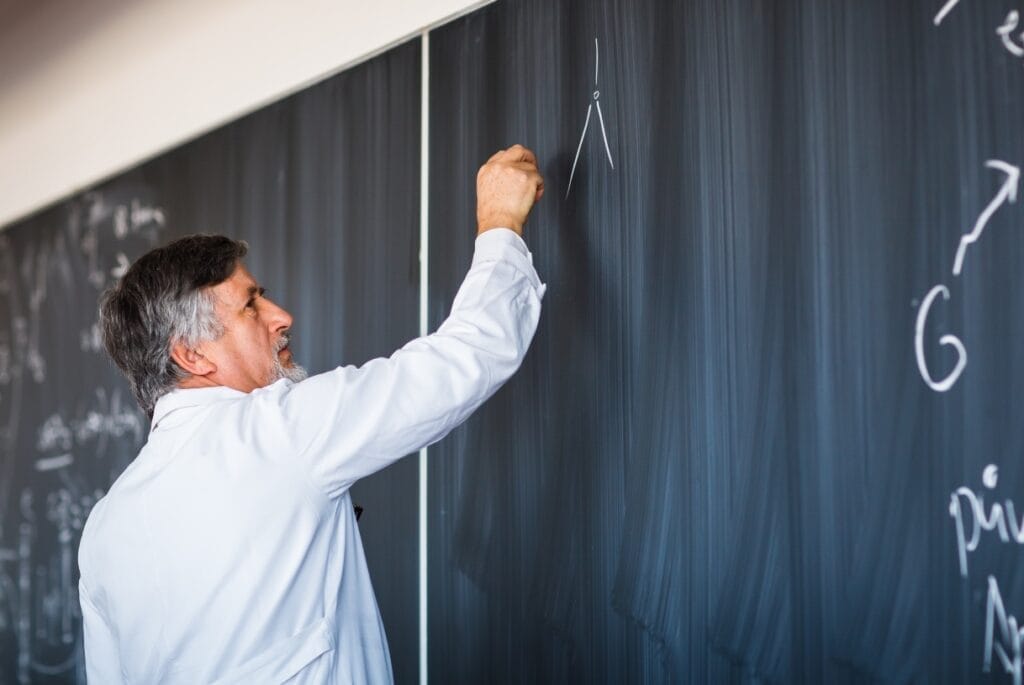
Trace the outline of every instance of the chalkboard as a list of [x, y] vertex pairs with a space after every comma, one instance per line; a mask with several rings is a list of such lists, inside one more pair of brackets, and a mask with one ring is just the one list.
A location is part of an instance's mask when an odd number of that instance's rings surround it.
[[1020, 533], [1024, 494], [1024, 237], [1016, 171], [1024, 160], [1024, 46], [1016, 1], [917, 0], [647, 1], [526, 0], [498, 3], [430, 34], [430, 320], [441, 322], [471, 255], [458, 220], [473, 209], [473, 171], [497, 147], [525, 141], [541, 158], [547, 189], [525, 232], [547, 291], [540, 328], [522, 371], [470, 422], [432, 450], [429, 462], [429, 674], [432, 682], [964, 682], [1020, 680], [1020, 646], [1012, 616], [1024, 616], [1024, 537]]
[[[84, 683], [78, 591], [77, 548], [81, 527], [91, 506], [135, 455], [148, 434], [149, 422], [136, 406], [124, 381], [102, 351], [95, 323], [97, 298], [130, 261], [155, 245], [194, 232], [222, 233], [250, 242], [247, 264], [275, 300], [295, 315], [295, 357], [313, 373], [387, 354], [417, 335], [419, 306], [420, 44], [417, 39], [186, 145], [10, 227], [0, 234], [0, 683]], [[364, 509], [359, 525], [392, 653], [396, 679], [412, 683], [418, 674], [418, 465], [408, 459], [354, 486], [353, 501]]]
[[[536, 149], [548, 185], [525, 233], [547, 291], [540, 327], [522, 370], [468, 423], [428, 452], [427, 674], [432, 682], [1006, 682], [1021, 678], [1021, 646], [1013, 631], [1024, 610], [1024, 465], [1024, 353], [1024, 217], [1016, 196], [1024, 151], [1024, 27], [1014, 0], [685, 0], [505, 0], [430, 32], [428, 315], [432, 327], [442, 322], [471, 257], [475, 170], [495, 149], [520, 141]], [[251, 241], [250, 268], [296, 317], [296, 353], [313, 372], [390, 352], [419, 331], [420, 45], [417, 39], [7, 228], [0, 236], [0, 683], [83, 683], [75, 554], [83, 517], [144, 441], [148, 425], [98, 346], [95, 299], [135, 255], [186, 232], [222, 232]], [[366, 509], [360, 525], [399, 683], [418, 679], [418, 466], [408, 459], [355, 486], [354, 499]]]

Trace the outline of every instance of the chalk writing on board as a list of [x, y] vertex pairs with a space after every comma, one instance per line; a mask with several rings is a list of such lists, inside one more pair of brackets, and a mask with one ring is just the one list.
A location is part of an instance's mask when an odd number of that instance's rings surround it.
[[600, 103], [600, 91], [598, 87], [599, 67], [599, 45], [596, 36], [594, 40], [595, 51], [594, 89], [592, 93], [592, 100], [588, 105], [585, 121], [573, 163], [566, 193], [566, 199], [571, 191], [571, 186], [586, 136], [592, 112], [596, 108], [604, 146], [610, 166], [614, 171], [614, 164], [611, 153]]
[[[99, 321], [91, 323], [90, 327], [79, 332], [80, 347], [81, 351], [98, 353], [103, 350], [102, 334]], [[109, 270], [110, 277], [117, 280], [123, 277], [130, 266], [130, 261], [123, 252], [117, 252], [116, 256], [117, 264]], [[99, 276], [99, 270], [92, 272], [91, 277], [101, 287], [107, 280]]]
[[118, 252], [116, 257], [118, 265], [111, 269], [110, 273], [113, 278], [118, 279], [122, 278], [127, 272], [130, 266], [130, 263], [126, 255], [122, 252]]
[[102, 444], [106, 439], [128, 436], [138, 443], [143, 437], [145, 426], [145, 420], [131, 402], [127, 402], [122, 398], [121, 391], [117, 388], [110, 394], [105, 388], [97, 388], [95, 392], [96, 404], [69, 421], [65, 420], [61, 414], [56, 413], [47, 418], [39, 428], [36, 446], [40, 452], [66, 451], [75, 446], [79, 447], [98, 439]]
[[0, 631], [13, 630], [17, 646], [17, 683], [33, 683], [33, 674], [54, 675], [82, 669], [82, 653], [78, 646], [81, 619], [75, 572], [75, 545], [89, 511], [104, 493], [100, 490], [86, 491], [66, 474], [62, 479], [64, 485], [45, 497], [45, 511], [48, 527], [56, 531], [57, 552], [48, 558], [39, 559], [35, 549], [43, 523], [35, 514], [35, 494], [29, 487], [22, 490], [19, 502], [20, 521], [16, 548], [0, 549]]
[[945, 392], [953, 386], [967, 365], [967, 356], [966, 349], [961, 340], [952, 334], [944, 334], [939, 341], [940, 345], [950, 345], [956, 350], [958, 358], [954, 368], [945, 377], [940, 380], [933, 379], [928, 369], [924, 349], [924, 332], [932, 304], [936, 297], [941, 294], [946, 301], [951, 297], [947, 286], [940, 284], [933, 287], [925, 297], [919, 308], [915, 329], [915, 354], [920, 374], [928, 386], [938, 392]]
[[0, 385], [8, 385], [11, 381], [11, 350], [9, 345], [6, 340], [7, 336], [0, 336], [0, 365]]
[[72, 444], [72, 432], [66, 424], [60, 414], [53, 414], [45, 420], [38, 430], [37, 449], [43, 452], [53, 450], [69, 450]]
[[74, 463], [74, 457], [70, 452], [53, 457], [37, 459], [35, 463], [35, 467], [37, 471], [52, 471], [68, 467]]
[[[49, 304], [62, 293], [82, 291], [90, 299], [124, 273], [131, 255], [156, 244], [165, 221], [164, 210], [145, 199], [93, 191], [70, 205], [66, 224], [48, 239], [33, 241], [19, 250], [8, 236], [0, 235], [0, 298], [6, 324], [0, 331], [0, 471], [0, 607], [0, 651], [7, 650], [12, 662], [11, 682], [26, 684], [53, 677], [70, 682], [85, 683], [75, 552], [86, 516], [126, 459], [136, 454], [145, 434], [147, 419], [135, 406], [122, 383], [110, 388], [101, 373], [94, 388], [74, 383], [75, 403], [67, 403], [61, 392], [48, 392], [49, 385], [68, 381], [49, 370], [51, 350], [97, 353], [103, 346], [95, 315], [83, 319], [75, 313], [70, 322], [77, 332], [62, 344], [47, 337], [54, 322]], [[21, 410], [30, 391], [48, 403], [27, 413]]]
[[98, 322], [94, 322], [89, 328], [79, 331], [80, 349], [85, 352], [90, 352], [97, 353], [103, 350], [102, 332]]
[[130, 206], [120, 205], [116, 208], [114, 216], [114, 234], [116, 238], [123, 239], [149, 226], [156, 225], [161, 227], [165, 225], [165, 212], [160, 208], [142, 203], [137, 199], [132, 199]]
[[982, 481], [985, 486], [990, 489], [994, 489], [998, 483], [998, 468], [994, 464], [990, 464], [983, 470]]
[[[961, 486], [952, 493], [949, 506], [949, 514], [954, 520], [961, 575], [966, 578], [968, 574], [968, 555], [977, 549], [983, 531], [995, 531], [1002, 543], [1014, 542], [1024, 545], [1024, 519], [1018, 520], [1013, 501], [1007, 498], [1003, 503], [994, 502], [987, 512], [983, 493], [977, 493], [969, 487]], [[1022, 667], [1021, 639], [1024, 635], [1015, 617], [1006, 613], [996, 578], [989, 574], [987, 599], [983, 672], [990, 673], [993, 652], [1007, 674], [1011, 675], [1014, 683], [1021, 685]], [[989, 491], [994, 491], [998, 483], [998, 468], [990, 463], [983, 471], [982, 479], [983, 487]], [[970, 518], [970, 525], [965, 525], [966, 518]]]
[[970, 233], [964, 234], [961, 239], [954, 261], [953, 276], [959, 276], [962, 270], [963, 262], [968, 246], [979, 239], [992, 215], [1006, 202], [1013, 204], [1016, 200], [1020, 173], [1019, 168], [998, 160], [989, 160], [985, 162], [986, 167], [1000, 170], [1006, 174], [1006, 178], [997, 194], [989, 203], [978, 217]]
[[[151, 241], [156, 240], [156, 233], [166, 225], [166, 215], [162, 208], [133, 199], [128, 203], [111, 204], [98, 192], [86, 194], [86, 200], [89, 204], [86, 221], [86, 228], [79, 241], [79, 247], [88, 260], [88, 278], [91, 284], [98, 289], [104, 289], [112, 276], [114, 279], [121, 278], [129, 266], [129, 261], [123, 250], [116, 254], [117, 265], [106, 271], [100, 263], [100, 230], [112, 229], [115, 240], [122, 241], [137, 234]], [[73, 217], [72, 221], [78, 221], [77, 217]]]
[[133, 443], [140, 443], [144, 436], [146, 420], [132, 400], [125, 401], [119, 388], [110, 393], [103, 387], [96, 389], [95, 394], [98, 406], [89, 410], [82, 419], [73, 421], [72, 425], [77, 443], [81, 444], [96, 438], [102, 440], [131, 436]]
[[[1010, 10], [1001, 25], [996, 28], [995, 32], [999, 37], [1004, 47], [1010, 54], [1019, 59], [1024, 59], [1024, 31], [1016, 35], [1019, 42], [1014, 42], [1014, 33], [1019, 26], [1020, 16], [1018, 10]], [[958, 4], [959, 0], [948, 0], [932, 20], [937, 27], [951, 10]]]
[[[989, 576], [986, 609], [986, 621], [983, 666], [983, 671], [987, 673], [991, 670], [992, 655], [994, 651], [1006, 673], [1011, 675], [1014, 685], [1022, 685], [1022, 639], [1024, 632], [1014, 615], [1007, 615], [996, 580], [993, 576]], [[997, 625], [999, 629], [998, 636], [994, 629]]]
[[[1002, 543], [1014, 542], [1018, 544], [1024, 544], [1024, 518], [1018, 518], [1014, 503], [1011, 499], [993, 503], [986, 513], [984, 492], [976, 492], [967, 486], [960, 486], [950, 495], [949, 514], [953, 517], [961, 576], [968, 577], [968, 554], [973, 552], [978, 548], [983, 531], [995, 531]], [[983, 487], [990, 491], [995, 490], [998, 482], [998, 469], [993, 465], [989, 465], [983, 472]]]
[[[924, 348], [924, 337], [930, 311], [936, 298], [941, 295], [945, 301], [950, 299], [950, 290], [943, 284], [937, 284], [929, 291], [920, 304], [916, 320], [914, 340], [915, 356], [920, 374], [927, 385], [937, 392], [944, 392], [950, 389], [957, 381], [967, 365], [967, 351], [961, 340], [956, 335], [946, 334], [939, 338], [940, 345], [953, 347], [957, 354], [957, 360], [952, 370], [943, 378], [936, 380], [929, 371]], [[978, 241], [992, 216], [1005, 203], [1015, 203], [1020, 175], [1019, 168], [999, 160], [987, 160], [985, 167], [1002, 171], [1006, 177], [999, 190], [977, 218], [971, 231], [961, 237], [952, 268], [953, 276], [958, 277], [961, 273], [968, 246]]]
[[934, 25], [938, 26], [950, 11], [958, 4], [959, 0], [948, 0], [936, 15], [933, 20]]
[[[1018, 26], [1019, 20], [1019, 13], [1015, 10], [1011, 10], [1008, 14], [1002, 25], [995, 30], [999, 36], [1005, 48], [1013, 55], [1019, 58], [1024, 56], [1024, 48], [1013, 42], [1013, 38], [1012, 34]], [[1024, 34], [1020, 37], [1024, 40]]]

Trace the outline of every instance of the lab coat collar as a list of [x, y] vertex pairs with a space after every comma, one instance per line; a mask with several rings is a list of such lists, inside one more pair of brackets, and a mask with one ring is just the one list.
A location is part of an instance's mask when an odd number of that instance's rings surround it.
[[156, 430], [163, 419], [173, 412], [183, 408], [204, 406], [215, 402], [244, 396], [245, 393], [226, 386], [216, 386], [203, 388], [175, 389], [159, 398], [155, 406], [151, 427], [151, 433]]

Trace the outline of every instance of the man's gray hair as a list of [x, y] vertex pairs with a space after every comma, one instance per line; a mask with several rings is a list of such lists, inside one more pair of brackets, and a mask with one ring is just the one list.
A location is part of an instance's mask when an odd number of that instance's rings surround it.
[[148, 252], [133, 263], [119, 283], [103, 294], [100, 304], [100, 323], [104, 345], [109, 355], [128, 379], [132, 391], [141, 408], [151, 417], [157, 400], [190, 375], [171, 359], [171, 347], [179, 342], [189, 347], [218, 338], [225, 332], [216, 314], [211, 287], [228, 279], [248, 249], [246, 243], [221, 236], [192, 235]]

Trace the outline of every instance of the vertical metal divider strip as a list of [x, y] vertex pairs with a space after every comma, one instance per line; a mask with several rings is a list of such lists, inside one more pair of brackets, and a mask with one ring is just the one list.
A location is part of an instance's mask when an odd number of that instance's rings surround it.
[[[428, 177], [429, 169], [429, 29], [421, 33], [421, 108], [420, 183], [420, 291], [419, 332], [421, 336], [428, 334], [428, 293], [429, 187]], [[427, 509], [427, 447], [419, 451], [419, 683], [424, 685], [428, 682], [427, 629]]]

